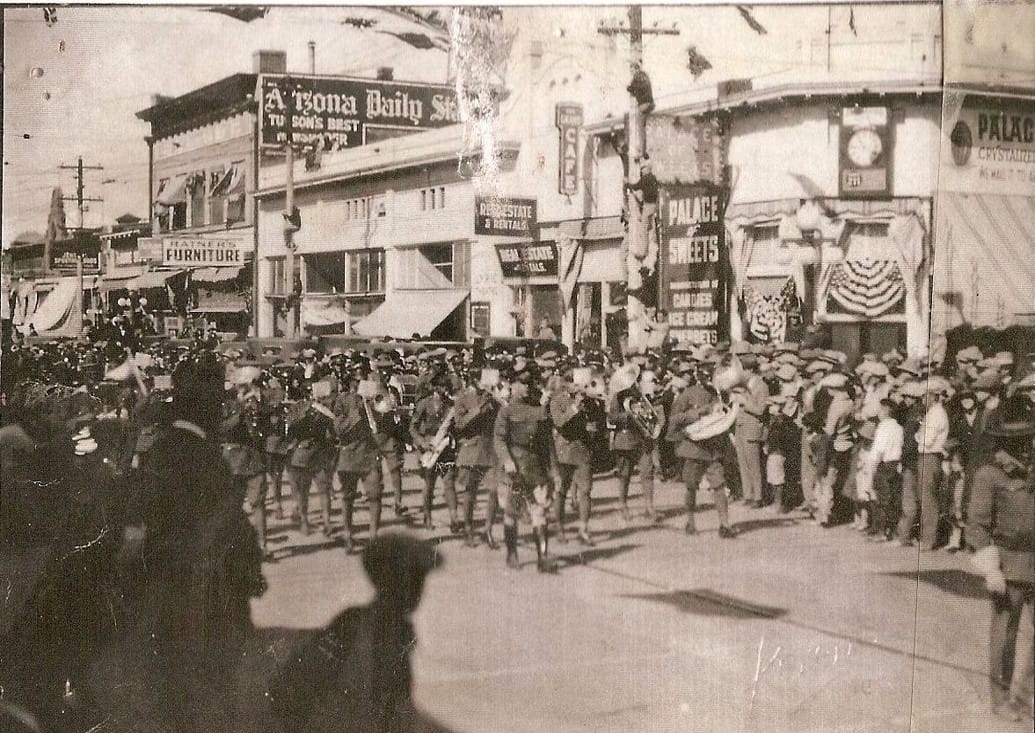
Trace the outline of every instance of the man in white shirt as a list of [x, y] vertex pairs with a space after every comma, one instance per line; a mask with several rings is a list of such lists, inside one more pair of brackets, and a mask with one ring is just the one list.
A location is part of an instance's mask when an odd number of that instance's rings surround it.
[[929, 551], [934, 549], [941, 510], [944, 503], [942, 493], [942, 456], [949, 433], [949, 418], [943, 402], [952, 391], [951, 385], [943, 377], [935, 376], [928, 379], [928, 409], [915, 435], [919, 454], [918, 467], [921, 525], [920, 534], [921, 550]]
[[901, 499], [900, 491], [901, 461], [904, 438], [903, 428], [893, 416], [895, 409], [895, 402], [888, 397], [880, 401], [877, 408], [879, 420], [874, 437], [870, 458], [875, 465], [874, 486], [877, 498], [871, 535], [875, 541], [882, 542], [890, 540], [898, 519], [898, 509]]

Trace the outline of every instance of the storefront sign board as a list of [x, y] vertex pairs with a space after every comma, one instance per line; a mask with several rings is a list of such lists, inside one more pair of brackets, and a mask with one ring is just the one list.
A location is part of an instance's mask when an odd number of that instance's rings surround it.
[[447, 126], [460, 122], [455, 90], [452, 86], [403, 83], [365, 79], [350, 79], [304, 75], [265, 74], [260, 76], [258, 84], [261, 97], [260, 142], [263, 146], [282, 146], [290, 137], [296, 145], [316, 144], [323, 150], [338, 150], [366, 144], [368, 130], [395, 130], [400, 133]]
[[1035, 96], [1029, 99], [968, 95], [956, 111], [947, 108], [943, 125], [939, 188], [956, 192], [1035, 197]]
[[51, 244], [51, 270], [62, 273], [76, 273], [79, 259], [81, 258], [83, 263], [83, 272], [87, 274], [97, 274], [100, 270], [100, 242], [57, 241]]
[[662, 219], [662, 241], [660, 251], [660, 290], [663, 308], [668, 311], [671, 339], [674, 343], [715, 344], [722, 340], [726, 333], [728, 253], [725, 241], [724, 215], [726, 199], [724, 189], [706, 184], [664, 186], [660, 193], [660, 215]]
[[245, 264], [246, 247], [244, 241], [239, 239], [165, 238], [162, 241], [162, 264], [166, 266], [187, 267], [239, 267]]
[[703, 182], [720, 183], [725, 162], [725, 149], [719, 131], [719, 123], [715, 120], [697, 120], [672, 116], [651, 114], [645, 122], [645, 140], [655, 177], [662, 183], [692, 183]]
[[515, 236], [529, 238], [533, 235], [537, 222], [537, 199], [502, 197], [491, 197], [477, 196], [475, 202], [475, 234], [506, 236]]
[[508, 278], [543, 277], [558, 277], [558, 251], [556, 245], [552, 242], [533, 242], [517, 244], [497, 244], [496, 248], [503, 277]]
[[556, 125], [559, 131], [559, 171], [558, 192], [564, 195], [576, 194], [578, 188], [578, 143], [579, 131], [583, 123], [583, 109], [581, 105], [572, 103], [562, 103], [556, 105]]

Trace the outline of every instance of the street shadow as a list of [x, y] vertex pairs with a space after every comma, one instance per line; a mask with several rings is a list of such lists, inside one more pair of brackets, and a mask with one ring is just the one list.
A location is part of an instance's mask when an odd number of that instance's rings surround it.
[[597, 561], [610, 559], [625, 554], [641, 546], [636, 544], [623, 544], [609, 547], [597, 547], [578, 550], [574, 552], [569, 551], [562, 554], [558, 554], [554, 557], [562, 567], [588, 564]]
[[623, 598], [639, 599], [668, 605], [684, 613], [739, 619], [770, 618], [780, 618], [786, 614], [786, 609], [757, 604], [704, 588], [706, 589], [678, 590], [658, 593], [642, 594], [625, 594]]
[[780, 528], [797, 525], [798, 521], [795, 517], [775, 516], [766, 518], [749, 520], [737, 522], [733, 525], [738, 534], [744, 534], [765, 529]]
[[984, 582], [979, 576], [957, 569], [939, 569], [935, 570], [923, 570], [916, 572], [900, 571], [902, 572], [885, 573], [887, 576], [919, 581], [936, 587], [943, 591], [962, 598], [983, 599], [989, 597]]

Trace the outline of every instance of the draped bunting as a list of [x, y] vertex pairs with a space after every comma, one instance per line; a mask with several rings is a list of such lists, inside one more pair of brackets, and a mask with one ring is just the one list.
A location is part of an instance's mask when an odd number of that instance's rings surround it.
[[797, 292], [794, 279], [790, 276], [777, 294], [763, 294], [749, 283], [745, 283], [744, 292], [747, 307], [750, 333], [761, 343], [773, 343], [785, 340], [788, 308], [797, 301]]
[[562, 306], [565, 311], [570, 308], [576, 285], [580, 275], [585, 252], [582, 242], [563, 233], [559, 233], [557, 239], [559, 265], [558, 272], [560, 292], [562, 296]]
[[897, 305], [905, 293], [906, 289], [898, 263], [890, 260], [864, 259], [846, 260], [832, 265], [828, 295], [848, 312], [872, 318], [882, 315]]

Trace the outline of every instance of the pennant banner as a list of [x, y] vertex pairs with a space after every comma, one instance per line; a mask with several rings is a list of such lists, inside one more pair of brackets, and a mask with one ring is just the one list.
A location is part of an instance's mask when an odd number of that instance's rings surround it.
[[873, 318], [886, 313], [900, 303], [905, 293], [905, 286], [898, 264], [891, 260], [855, 259], [833, 264], [828, 295], [847, 312]]

